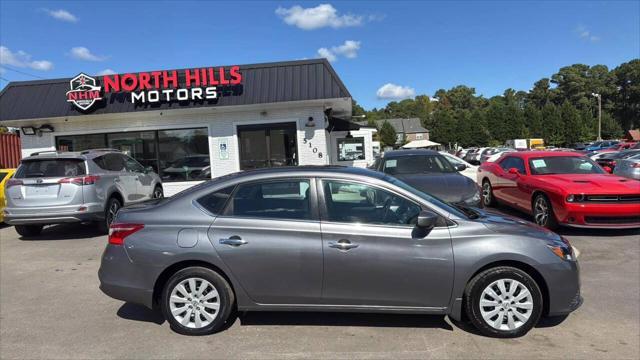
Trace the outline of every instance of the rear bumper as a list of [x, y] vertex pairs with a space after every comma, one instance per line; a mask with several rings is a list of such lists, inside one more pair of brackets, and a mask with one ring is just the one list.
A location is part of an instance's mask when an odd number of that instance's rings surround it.
[[76, 204], [74, 205], [68, 205], [57, 207], [32, 207], [10, 208], [5, 208], [3, 212], [5, 224], [13, 225], [44, 224], [50, 224], [76, 222], [82, 222], [100, 220], [104, 218], [104, 210], [102, 204]]
[[566, 204], [564, 208], [554, 210], [560, 224], [566, 226], [584, 228], [614, 228], [619, 229], [640, 228], [640, 203], [623, 203], [609, 204], [593, 203], [591, 204]]

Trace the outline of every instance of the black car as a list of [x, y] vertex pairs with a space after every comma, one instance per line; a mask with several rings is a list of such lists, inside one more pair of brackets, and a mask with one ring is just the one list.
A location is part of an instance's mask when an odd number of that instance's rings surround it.
[[466, 168], [463, 164], [454, 166], [443, 156], [436, 151], [420, 149], [408, 150], [387, 151], [378, 159], [374, 165], [375, 170], [394, 176], [417, 189], [453, 204], [481, 207], [481, 199], [478, 185], [471, 179], [458, 173]]

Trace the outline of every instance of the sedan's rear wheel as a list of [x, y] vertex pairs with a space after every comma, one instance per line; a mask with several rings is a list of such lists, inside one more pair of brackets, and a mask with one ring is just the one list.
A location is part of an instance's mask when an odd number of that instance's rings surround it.
[[486, 206], [495, 206], [496, 202], [493, 193], [492, 187], [490, 181], [485, 179], [483, 182], [482, 187], [482, 192], [483, 204]]
[[516, 268], [503, 266], [485, 270], [472, 279], [465, 290], [465, 306], [467, 315], [475, 327], [483, 334], [489, 336], [506, 338], [522, 336], [536, 325], [542, 313], [543, 303], [541, 291], [534, 279], [525, 272]]
[[187, 335], [202, 335], [209, 334], [219, 331], [225, 324], [230, 316], [235, 299], [231, 288], [227, 281], [217, 273], [207, 268], [199, 267], [190, 267], [179, 271], [170, 278], [165, 287], [162, 294], [162, 309], [165, 317], [174, 331]]

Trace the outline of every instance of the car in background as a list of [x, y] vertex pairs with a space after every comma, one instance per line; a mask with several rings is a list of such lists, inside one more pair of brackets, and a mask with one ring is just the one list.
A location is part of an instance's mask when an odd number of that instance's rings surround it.
[[98, 149], [79, 152], [62, 152], [50, 151], [35, 153], [23, 159], [12, 179], [7, 182], [5, 192], [7, 205], [4, 211], [5, 222], [14, 226], [18, 234], [26, 237], [39, 235], [45, 225], [72, 222], [95, 222], [103, 232], [107, 232], [110, 224], [121, 207], [151, 199], [163, 197], [162, 183], [158, 175], [150, 169], [146, 169], [134, 159], [116, 150], [110, 149]]
[[635, 154], [635, 155], [623, 159], [618, 162], [613, 172], [615, 175], [637, 180], [640, 180], [640, 154]]
[[607, 172], [612, 173], [620, 160], [633, 156], [640, 153], [640, 149], [638, 150], [625, 150], [616, 152], [612, 152], [606, 153], [599, 157], [596, 161], [599, 165], [603, 167]]
[[209, 155], [189, 155], [181, 158], [173, 162], [167, 167], [162, 170], [162, 180], [167, 181], [184, 181], [197, 180], [203, 177], [202, 173], [206, 168], [210, 167], [210, 159]]
[[635, 181], [606, 173], [599, 165], [586, 157], [574, 152], [540, 152], [519, 152], [506, 154], [498, 162], [482, 164], [478, 171], [478, 182], [482, 184], [484, 205], [491, 206], [499, 202], [533, 215], [536, 224], [552, 229], [560, 225], [578, 227], [609, 228], [640, 228], [640, 187]]
[[0, 169], [0, 223], [3, 223], [4, 221], [3, 211], [6, 205], [5, 194], [4, 196], [5, 185], [8, 180], [12, 177], [15, 172], [15, 169]]
[[[483, 163], [487, 161], [493, 161], [497, 160], [500, 156], [502, 154], [506, 152], [511, 152], [516, 151], [515, 149], [511, 148], [492, 148], [488, 150], [484, 152], [484, 153], [481, 157], [480, 163]], [[489, 160], [492, 159], [494, 160]]]
[[452, 165], [444, 156], [433, 150], [416, 149], [414, 150], [406, 150], [388, 151], [384, 153], [376, 164], [376, 170], [395, 177], [414, 187], [419, 190], [452, 204], [475, 207], [482, 206], [479, 188], [475, 181], [458, 173], [464, 170], [464, 165]]
[[478, 149], [470, 155], [465, 156], [465, 161], [475, 165], [480, 165], [481, 159], [483, 155], [484, 155], [492, 149], [488, 147], [484, 147]]
[[604, 141], [597, 141], [590, 145], [585, 148], [584, 150], [588, 152], [591, 151], [596, 151], [611, 147], [619, 143], [619, 141], [615, 140], [608, 140]]
[[109, 297], [159, 310], [175, 332], [190, 335], [210, 334], [228, 328], [233, 311], [336, 311], [448, 315], [459, 322], [466, 317], [484, 335], [503, 338], [523, 336], [543, 317], [568, 315], [582, 304], [577, 254], [565, 238], [520, 219], [475, 209], [464, 212], [385, 174], [361, 168], [334, 166], [301, 166], [244, 171], [211, 180], [163, 201], [143, 204], [120, 211], [111, 229], [98, 274], [101, 290]]
[[477, 166], [468, 163], [462, 159], [444, 151], [438, 152], [447, 159], [456, 169], [461, 174], [471, 179], [475, 182], [477, 177]]

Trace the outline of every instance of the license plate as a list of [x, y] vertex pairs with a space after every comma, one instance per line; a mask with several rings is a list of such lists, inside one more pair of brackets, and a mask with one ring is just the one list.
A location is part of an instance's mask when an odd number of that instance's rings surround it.
[[47, 196], [57, 196], [58, 194], [59, 184], [53, 185], [34, 185], [26, 187], [26, 194], [28, 197]]

